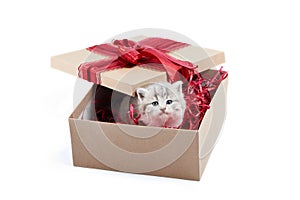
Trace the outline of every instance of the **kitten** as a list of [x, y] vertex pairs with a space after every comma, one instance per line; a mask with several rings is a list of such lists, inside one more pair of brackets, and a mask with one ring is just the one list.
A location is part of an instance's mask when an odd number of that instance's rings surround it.
[[143, 124], [148, 126], [167, 127], [171, 127], [176, 128], [180, 126], [183, 120], [184, 114], [186, 108], [186, 104], [182, 90], [182, 81], [178, 81], [172, 84], [166, 82], [162, 83], [158, 83], [152, 84], [144, 88], [138, 88], [136, 91], [137, 96], [135, 100], [136, 107], [141, 117], [140, 116], [139, 122]]

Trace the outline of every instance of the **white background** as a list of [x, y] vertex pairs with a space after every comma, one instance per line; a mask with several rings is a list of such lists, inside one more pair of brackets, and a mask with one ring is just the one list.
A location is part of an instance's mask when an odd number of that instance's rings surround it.
[[[299, 20], [300, 16], [297, 1], [265, 1], [251, 1], [247, 3], [239, 1], [164, 1], [160, 0], [144, 1], [83, 1], [79, 3], [72, 1], [27, 1], [1, 1], [0, 6], [0, 44], [1, 58], [0, 62], [1, 120], [0, 157], [0, 199], [156, 199], [160, 198], [173, 199], [299, 199], [300, 172], [299, 89], [299, 55], [300, 39]], [[73, 111], [72, 98], [76, 78], [50, 68], [50, 56], [72, 51], [100, 43], [113, 36], [125, 31], [146, 27], [170, 29], [184, 34], [203, 46], [225, 51], [227, 61], [225, 68], [230, 72], [230, 82], [228, 94], [228, 116], [222, 135], [210, 159], [201, 182], [136, 175], [73, 167], [67, 117]]]

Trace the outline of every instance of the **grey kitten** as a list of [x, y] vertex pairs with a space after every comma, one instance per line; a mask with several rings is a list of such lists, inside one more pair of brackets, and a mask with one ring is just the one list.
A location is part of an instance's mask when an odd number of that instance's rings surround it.
[[178, 81], [171, 84], [167, 82], [152, 84], [144, 88], [138, 88], [136, 91], [137, 97], [135, 106], [138, 110], [140, 117], [139, 121], [145, 125], [149, 126], [166, 127], [171, 127], [176, 128], [180, 126], [183, 120], [184, 114], [186, 108], [186, 104], [182, 90], [182, 81]]

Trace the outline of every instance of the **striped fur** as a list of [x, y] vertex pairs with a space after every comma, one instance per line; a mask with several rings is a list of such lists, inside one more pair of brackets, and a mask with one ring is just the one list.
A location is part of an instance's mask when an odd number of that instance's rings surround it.
[[166, 82], [162, 83], [158, 83], [152, 84], [144, 88], [138, 88], [136, 92], [137, 94], [136, 105], [141, 116], [140, 121], [141, 123], [149, 126], [166, 127], [179, 127], [183, 120], [184, 112], [186, 107], [186, 103], [182, 91], [182, 81], [178, 81], [172, 84]]

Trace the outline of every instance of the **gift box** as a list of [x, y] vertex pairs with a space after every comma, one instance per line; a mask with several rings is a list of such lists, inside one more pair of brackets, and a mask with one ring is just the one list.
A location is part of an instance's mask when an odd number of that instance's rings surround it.
[[[127, 96], [134, 96], [136, 89], [145, 85], [157, 82], [174, 81], [179, 78], [174, 71], [186, 74], [186, 72], [174, 68], [182, 66], [188, 69], [196, 66], [198, 71], [205, 80], [214, 80], [222, 76], [214, 67], [225, 62], [224, 52], [198, 47], [162, 38], [150, 38], [143, 36], [126, 40], [116, 40], [110, 44], [98, 45], [81, 50], [52, 57], [51, 62], [52, 67], [95, 83], [89, 90], [69, 118], [72, 147], [73, 162], [75, 166], [151, 175], [194, 180], [200, 180], [222, 126], [226, 111], [226, 98], [227, 78], [223, 76], [224, 80], [218, 83], [210, 93], [209, 109], [205, 110], [205, 114], [201, 119], [201, 125], [195, 130], [184, 128], [177, 129], [175, 128], [144, 126], [136, 124], [116, 123], [116, 121], [100, 121], [95, 118], [95, 100], [99, 94], [105, 100], [103, 107], [111, 106], [109, 101], [113, 93], [120, 97]], [[105, 112], [103, 117], [108, 117]]]

